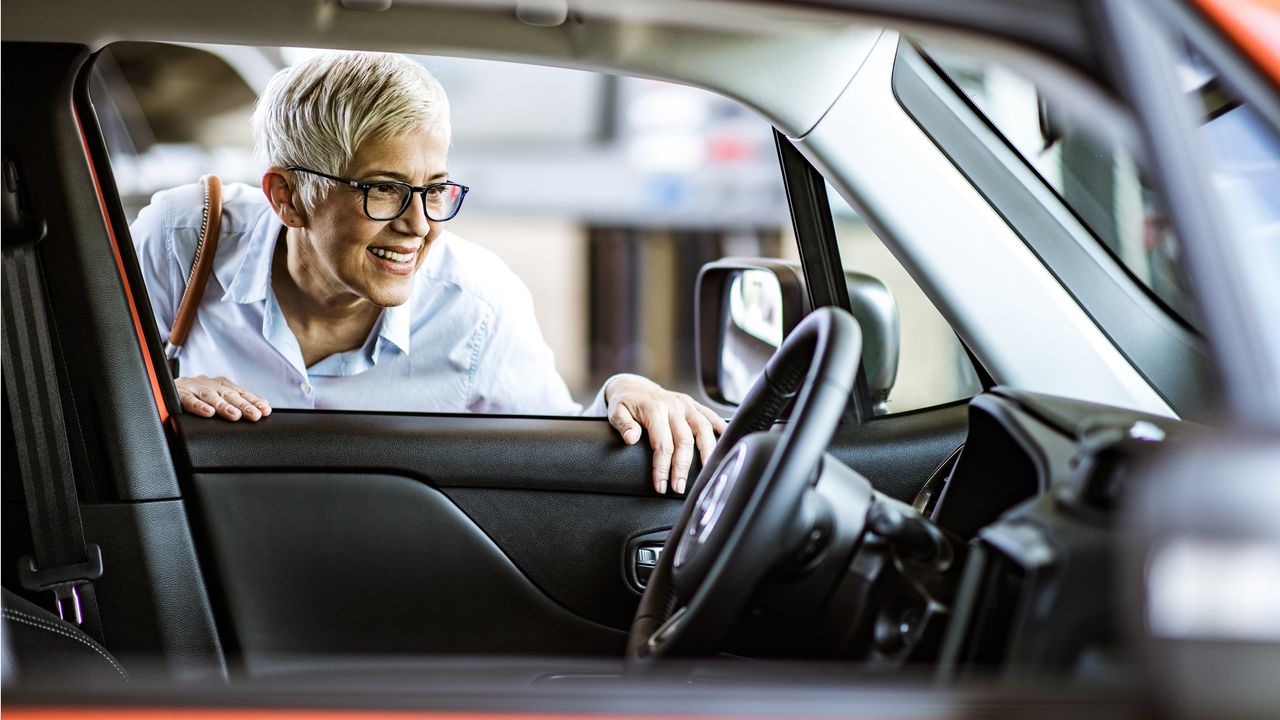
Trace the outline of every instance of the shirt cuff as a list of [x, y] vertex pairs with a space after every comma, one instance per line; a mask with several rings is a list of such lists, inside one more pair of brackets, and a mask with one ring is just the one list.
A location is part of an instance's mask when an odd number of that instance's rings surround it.
[[592, 403], [583, 410], [581, 415], [591, 417], [604, 417], [608, 415], [608, 410], [606, 396], [606, 391], [609, 385], [615, 380], [624, 377], [633, 377], [644, 379], [645, 377], [630, 373], [619, 373], [611, 376], [604, 381], [601, 386]]

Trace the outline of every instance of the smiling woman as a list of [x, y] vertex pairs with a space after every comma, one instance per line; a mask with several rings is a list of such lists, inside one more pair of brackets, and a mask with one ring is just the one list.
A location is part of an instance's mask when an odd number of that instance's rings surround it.
[[[183, 376], [175, 379], [183, 409], [202, 416], [257, 421], [273, 408], [536, 414], [583, 414], [558, 371], [537, 322], [528, 289], [496, 255], [443, 229], [457, 213], [468, 188], [449, 180], [448, 153], [451, 131], [444, 89], [422, 66], [396, 55], [336, 52], [315, 55], [271, 78], [253, 116], [255, 143], [263, 171], [259, 188], [235, 183], [226, 190], [211, 285], [200, 299], [198, 315], [182, 352]], [[695, 448], [706, 458], [724, 421], [694, 400], [635, 375], [618, 375], [605, 382], [584, 414], [605, 415], [629, 445], [647, 431], [654, 450], [654, 488], [684, 490]], [[205, 214], [202, 192], [194, 185], [159, 192], [131, 228], [161, 336], [169, 335], [189, 280]]]

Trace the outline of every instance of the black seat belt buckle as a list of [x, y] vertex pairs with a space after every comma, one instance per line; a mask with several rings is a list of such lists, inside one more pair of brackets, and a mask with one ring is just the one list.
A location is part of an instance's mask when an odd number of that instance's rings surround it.
[[102, 577], [103, 571], [103, 562], [101, 548], [96, 544], [85, 544], [87, 562], [66, 566], [43, 569], [37, 568], [34, 557], [30, 555], [23, 556], [19, 561], [19, 575], [21, 584], [25, 589], [33, 591], [49, 591], [54, 594], [56, 610], [60, 618], [78, 625], [83, 624], [83, 616], [77, 587]]

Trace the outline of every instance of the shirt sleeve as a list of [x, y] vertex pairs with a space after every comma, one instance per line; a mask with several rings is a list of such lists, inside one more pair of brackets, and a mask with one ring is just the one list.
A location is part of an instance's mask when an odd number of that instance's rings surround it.
[[173, 231], [168, 222], [168, 192], [161, 192], [153, 196], [151, 204], [143, 208], [129, 229], [150, 303], [162, 340], [167, 341], [184, 284], [174, 249]]
[[630, 373], [618, 373], [609, 377], [603, 382], [592, 403], [582, 410], [581, 415], [594, 417], [601, 416], [607, 416], [608, 412], [606, 392], [610, 384], [615, 380], [624, 377], [636, 377], [646, 379], [641, 376]]
[[479, 336], [474, 368], [475, 379], [469, 410], [479, 413], [581, 415], [584, 408], [574, 400], [565, 382], [555, 367], [554, 353], [544, 340], [534, 312], [532, 296], [519, 278], [508, 270], [497, 294], [491, 312], [477, 332]]

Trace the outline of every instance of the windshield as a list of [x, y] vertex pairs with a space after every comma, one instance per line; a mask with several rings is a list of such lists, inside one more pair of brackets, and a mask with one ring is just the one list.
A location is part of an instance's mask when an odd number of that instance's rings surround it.
[[1181, 275], [1176, 271], [1180, 248], [1154, 195], [1132, 159], [1123, 149], [1100, 142], [1088, 133], [1069, 124], [1052, 106], [1047, 106], [1034, 84], [1018, 73], [997, 64], [933, 50], [930, 55], [943, 72], [987, 120], [995, 131], [1015, 150], [1089, 230], [1099, 243], [1165, 306], [1183, 321], [1194, 325], [1194, 309]]

